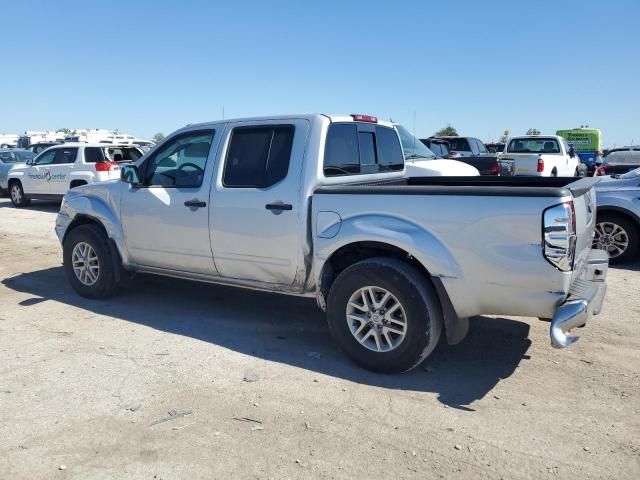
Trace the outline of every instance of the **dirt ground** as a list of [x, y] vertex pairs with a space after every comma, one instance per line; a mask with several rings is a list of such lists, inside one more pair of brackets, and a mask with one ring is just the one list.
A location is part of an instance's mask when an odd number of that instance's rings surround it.
[[531, 318], [474, 318], [469, 336], [455, 348], [442, 344], [422, 366], [406, 375], [384, 376], [360, 370], [332, 345], [324, 319], [314, 301], [147, 276], [113, 298], [97, 302], [78, 297], [66, 282], [61, 265], [61, 253], [53, 229], [58, 204], [35, 204], [30, 209], [15, 210], [6, 198], [0, 198], [0, 479], [204, 478], [519, 478], [640, 479], [640, 264], [611, 269], [604, 311], [579, 332], [582, 338], [575, 346], [559, 351], [549, 347], [548, 324]]

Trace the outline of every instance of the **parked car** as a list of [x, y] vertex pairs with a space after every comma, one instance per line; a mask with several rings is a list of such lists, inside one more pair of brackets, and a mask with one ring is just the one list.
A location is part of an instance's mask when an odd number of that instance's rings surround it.
[[32, 152], [36, 155], [40, 154], [43, 151], [51, 147], [52, 146], [59, 145], [63, 142], [40, 142], [28, 146], [26, 149]]
[[546, 136], [529, 135], [525, 136], [513, 137], [509, 139], [504, 153], [500, 155], [501, 161], [506, 162], [513, 161], [515, 175], [562, 177], [570, 177], [585, 176], [586, 170], [581, 164], [579, 158], [564, 138], [557, 136]]
[[435, 140], [446, 141], [448, 150], [448, 158], [464, 162], [478, 169], [481, 175], [500, 175], [501, 171], [501, 167], [495, 154], [490, 153], [479, 139], [471, 137], [446, 136], [440, 137], [431, 137], [424, 140], [432, 142]]
[[640, 147], [624, 147], [608, 150], [601, 163], [597, 165], [595, 175], [598, 176], [622, 174], [640, 167]]
[[29, 151], [21, 149], [0, 149], [0, 193], [4, 193], [8, 191], [8, 174], [11, 169], [34, 158], [34, 154]]
[[475, 176], [479, 175], [479, 171], [475, 168], [465, 163], [454, 160], [439, 158], [417, 138], [401, 125], [395, 125], [398, 132], [403, 150], [405, 162], [405, 171], [407, 177], [435, 176]]
[[187, 126], [169, 136], [136, 164], [122, 167], [122, 181], [93, 183], [68, 191], [56, 221], [56, 232], [63, 248], [64, 271], [75, 292], [90, 299], [113, 296], [120, 281], [135, 271], [316, 298], [327, 314], [330, 331], [336, 343], [359, 364], [375, 371], [396, 372], [412, 369], [433, 351], [443, 330], [451, 344], [459, 342], [467, 334], [469, 317], [481, 314], [516, 315], [552, 318], [550, 333], [553, 346], [564, 347], [577, 340], [566, 333], [601, 311], [608, 265], [606, 252], [591, 249], [595, 218], [594, 177], [579, 180], [502, 177], [425, 177], [405, 179], [403, 151], [394, 125], [366, 115], [338, 116], [316, 114], [229, 120]]
[[12, 168], [8, 175], [8, 185], [12, 203], [17, 207], [23, 207], [30, 204], [31, 199], [60, 200], [69, 189], [90, 183], [119, 178], [120, 162], [131, 163], [143, 155], [139, 148], [123, 145], [111, 146], [98, 144], [76, 143], [65, 143], [56, 145], [47, 149], [25, 165]]
[[602, 177], [600, 181], [596, 186], [597, 197], [597, 216], [593, 246], [608, 251], [610, 262], [614, 264], [637, 259], [640, 248], [640, 190], [640, 167], [623, 174]]

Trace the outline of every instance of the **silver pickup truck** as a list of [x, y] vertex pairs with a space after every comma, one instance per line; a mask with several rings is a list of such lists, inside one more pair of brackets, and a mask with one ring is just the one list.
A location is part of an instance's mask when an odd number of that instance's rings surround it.
[[120, 282], [139, 272], [317, 298], [319, 306], [326, 311], [331, 334], [338, 345], [359, 364], [375, 371], [398, 372], [412, 369], [433, 351], [443, 330], [449, 343], [459, 343], [467, 334], [469, 317], [486, 314], [549, 318], [552, 346], [565, 347], [577, 339], [566, 334], [600, 311], [606, 288], [607, 252], [591, 249], [595, 217], [594, 179], [503, 177], [439, 177], [405, 178], [402, 147], [393, 125], [366, 115], [338, 116], [316, 114], [242, 119], [190, 125], [172, 134], [133, 166], [123, 167], [122, 179], [82, 186], [68, 192], [56, 221], [56, 231], [63, 247], [64, 266], [69, 282], [80, 295], [96, 299], [114, 294]]

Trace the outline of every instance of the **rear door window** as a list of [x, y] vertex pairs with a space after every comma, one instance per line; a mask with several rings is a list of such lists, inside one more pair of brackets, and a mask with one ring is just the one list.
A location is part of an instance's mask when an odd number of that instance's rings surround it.
[[404, 159], [398, 136], [392, 128], [368, 125], [359, 132], [357, 123], [334, 123], [329, 128], [325, 145], [324, 166], [324, 173], [326, 177], [345, 175], [378, 173], [382, 171], [399, 170], [404, 169]]
[[288, 172], [295, 128], [291, 125], [278, 125], [276, 126], [240, 127], [233, 129], [226, 158], [223, 179], [223, 186], [230, 188], [264, 188], [272, 186], [285, 178]]
[[60, 148], [55, 150], [55, 157], [53, 163], [56, 164], [71, 164], [75, 162], [77, 154], [78, 148]]

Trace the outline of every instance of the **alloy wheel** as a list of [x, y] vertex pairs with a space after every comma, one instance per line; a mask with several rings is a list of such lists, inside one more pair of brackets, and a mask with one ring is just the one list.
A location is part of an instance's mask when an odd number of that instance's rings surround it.
[[72, 264], [74, 273], [77, 279], [83, 284], [90, 287], [96, 283], [100, 275], [100, 268], [99, 259], [94, 249], [87, 242], [80, 242], [74, 246], [72, 254]]
[[625, 253], [629, 246], [629, 237], [625, 229], [616, 223], [610, 222], [602, 222], [595, 225], [595, 234], [593, 242], [593, 247], [607, 251], [610, 258], [615, 258]]
[[407, 321], [405, 311], [399, 300], [390, 292], [383, 288], [375, 286], [366, 286], [354, 292], [347, 303], [346, 314], [346, 319], [350, 331], [355, 339], [364, 347], [375, 352], [388, 352], [397, 348], [405, 338], [407, 330]]

